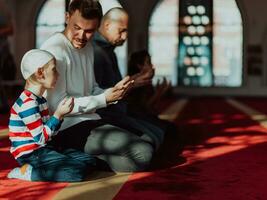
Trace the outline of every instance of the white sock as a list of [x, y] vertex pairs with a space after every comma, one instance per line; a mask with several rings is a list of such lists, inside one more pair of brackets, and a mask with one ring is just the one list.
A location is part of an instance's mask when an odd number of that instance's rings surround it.
[[32, 170], [32, 166], [28, 164], [26, 164], [21, 167], [19, 167], [15, 168], [8, 173], [7, 177], [11, 179], [12, 178], [20, 179], [22, 180], [26, 180], [30, 181], [31, 179]]

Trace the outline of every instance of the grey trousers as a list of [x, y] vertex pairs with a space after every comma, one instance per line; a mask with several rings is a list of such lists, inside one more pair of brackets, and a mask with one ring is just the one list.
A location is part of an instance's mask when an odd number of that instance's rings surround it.
[[122, 172], [144, 171], [150, 164], [153, 155], [155, 151], [155, 146], [159, 146], [155, 144], [155, 142], [157, 137], [150, 137], [151, 134], [146, 134], [138, 135], [126, 130], [113, 125], [108, 124], [106, 121], [100, 120], [93, 121], [89, 120], [90, 121], [85, 121], [59, 132], [52, 140], [49, 144], [56, 148], [60, 150], [64, 149], [71, 148], [82, 150], [91, 155], [97, 157], [102, 160], [106, 162], [113, 171]]
[[140, 137], [123, 129], [110, 125], [105, 125], [99, 127], [92, 130], [90, 135], [88, 136], [87, 141], [84, 147], [84, 152], [85, 152], [107, 162], [112, 170], [116, 171], [125, 172], [142, 171], [146, 169], [149, 165], [153, 155], [154, 149], [151, 144]]
[[128, 130], [130, 132], [135, 134], [136, 135], [140, 136], [140, 138], [147, 142], [151, 143], [155, 150], [159, 150], [158, 149], [162, 143], [163, 143], [165, 134], [164, 130], [159, 127], [156, 125], [145, 120], [140, 119], [137, 117], [133, 117], [126, 114], [123, 114], [119, 112], [113, 111], [115, 112], [111, 112], [108, 110], [101, 110], [101, 112], [99, 113], [102, 118], [101, 120], [107, 124], [111, 124], [124, 130]]

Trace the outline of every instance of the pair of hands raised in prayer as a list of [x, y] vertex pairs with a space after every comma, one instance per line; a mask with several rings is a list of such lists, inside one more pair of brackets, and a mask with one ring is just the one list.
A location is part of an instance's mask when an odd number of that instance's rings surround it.
[[54, 116], [60, 120], [67, 114], [68, 114], [73, 110], [74, 104], [74, 98], [72, 97], [65, 97], [59, 104], [54, 114]]
[[131, 79], [135, 81], [134, 82], [132, 85], [132, 88], [136, 88], [144, 86], [150, 84], [152, 84], [152, 79], [154, 75], [155, 71], [155, 70], [152, 66], [151, 68], [149, 67], [145, 67], [143, 68], [142, 68], [141, 72], [138, 73], [133, 75], [132, 77], [131, 75]]
[[[105, 93], [107, 103], [111, 103], [119, 100], [123, 98], [125, 94], [129, 89], [133, 83], [134, 81], [129, 78], [131, 77], [127, 76], [119, 82], [113, 87], [106, 90]], [[74, 98], [72, 97], [66, 97], [60, 102], [55, 112], [54, 111], [54, 116], [60, 120], [67, 114], [68, 114], [73, 110], [74, 104]]]
[[131, 76], [126, 76], [124, 79], [117, 83], [114, 87], [107, 90], [106, 93], [106, 98], [108, 103], [114, 101], [120, 100], [121, 99], [133, 88], [137, 88], [142, 86], [147, 85], [152, 83], [152, 79], [154, 75], [154, 68], [143, 68], [143, 70], [141, 72], [134, 75], [130, 77]]
[[107, 103], [111, 103], [122, 99], [132, 86], [134, 82], [129, 76], [127, 76], [119, 82], [113, 87], [108, 89], [105, 91], [106, 101]]

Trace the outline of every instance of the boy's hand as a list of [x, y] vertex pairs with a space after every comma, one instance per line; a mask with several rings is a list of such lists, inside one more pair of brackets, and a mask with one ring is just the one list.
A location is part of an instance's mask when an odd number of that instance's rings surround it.
[[64, 116], [65, 115], [71, 112], [74, 106], [74, 98], [72, 97], [67, 97], [63, 99], [59, 104], [54, 114], [54, 116], [61, 120]]

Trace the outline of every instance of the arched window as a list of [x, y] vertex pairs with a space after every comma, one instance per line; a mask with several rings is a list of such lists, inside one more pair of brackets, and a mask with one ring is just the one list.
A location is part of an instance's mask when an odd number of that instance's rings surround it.
[[[36, 48], [39, 48], [44, 41], [51, 35], [56, 32], [64, 30], [65, 20], [65, 10], [68, 0], [47, 0], [42, 7], [37, 18], [36, 25]], [[118, 60], [119, 67], [121, 72], [123, 76], [127, 74], [127, 41], [123, 46], [119, 47], [118, 46], [115, 50]], [[122, 7], [118, 1], [116, 0], [99, 0], [100, 4], [101, 4], [103, 9], [103, 13], [104, 13], [108, 10], [113, 7]]]
[[241, 86], [242, 82], [242, 63], [243, 55], [242, 51], [243, 47], [243, 31], [241, 15], [236, 3], [235, 0], [223, 0], [225, 1], [216, 0], [213, 4], [214, 13], [213, 28], [213, 60], [214, 58], [213, 66], [214, 84], [217, 86]]
[[99, 1], [102, 6], [103, 14], [104, 14], [110, 9], [114, 7], [122, 7], [120, 3], [119, 4], [118, 0], [99, 0]]
[[62, 31], [64, 30], [65, 16], [65, 0], [47, 0], [44, 4], [40, 10], [39, 14], [36, 21], [36, 48], [39, 48], [44, 41], [55, 32]]
[[149, 35], [149, 49], [152, 55], [152, 60], [156, 68], [156, 73], [157, 77], [166, 76], [172, 81], [173, 85], [176, 85], [175, 78], [177, 81], [178, 85], [187, 86], [198, 86], [202, 87], [213, 86], [237, 87], [242, 85], [242, 45], [243, 39], [242, 22], [240, 12], [236, 4], [235, 0], [202, 0], [188, 1], [190, 0], [163, 0], [156, 8], [150, 20]]
[[178, 15], [179, 17], [178, 10], [178, 6], [179, 0], [165, 0], [158, 4], [153, 13], [150, 20], [149, 31], [149, 51], [151, 55], [152, 62], [156, 68], [155, 73], [155, 82], [159, 78], [165, 77], [169, 80], [171, 80], [173, 85], [176, 85], [177, 81], [177, 65], [176, 63], [178, 51], [177, 52], [178, 40]]

